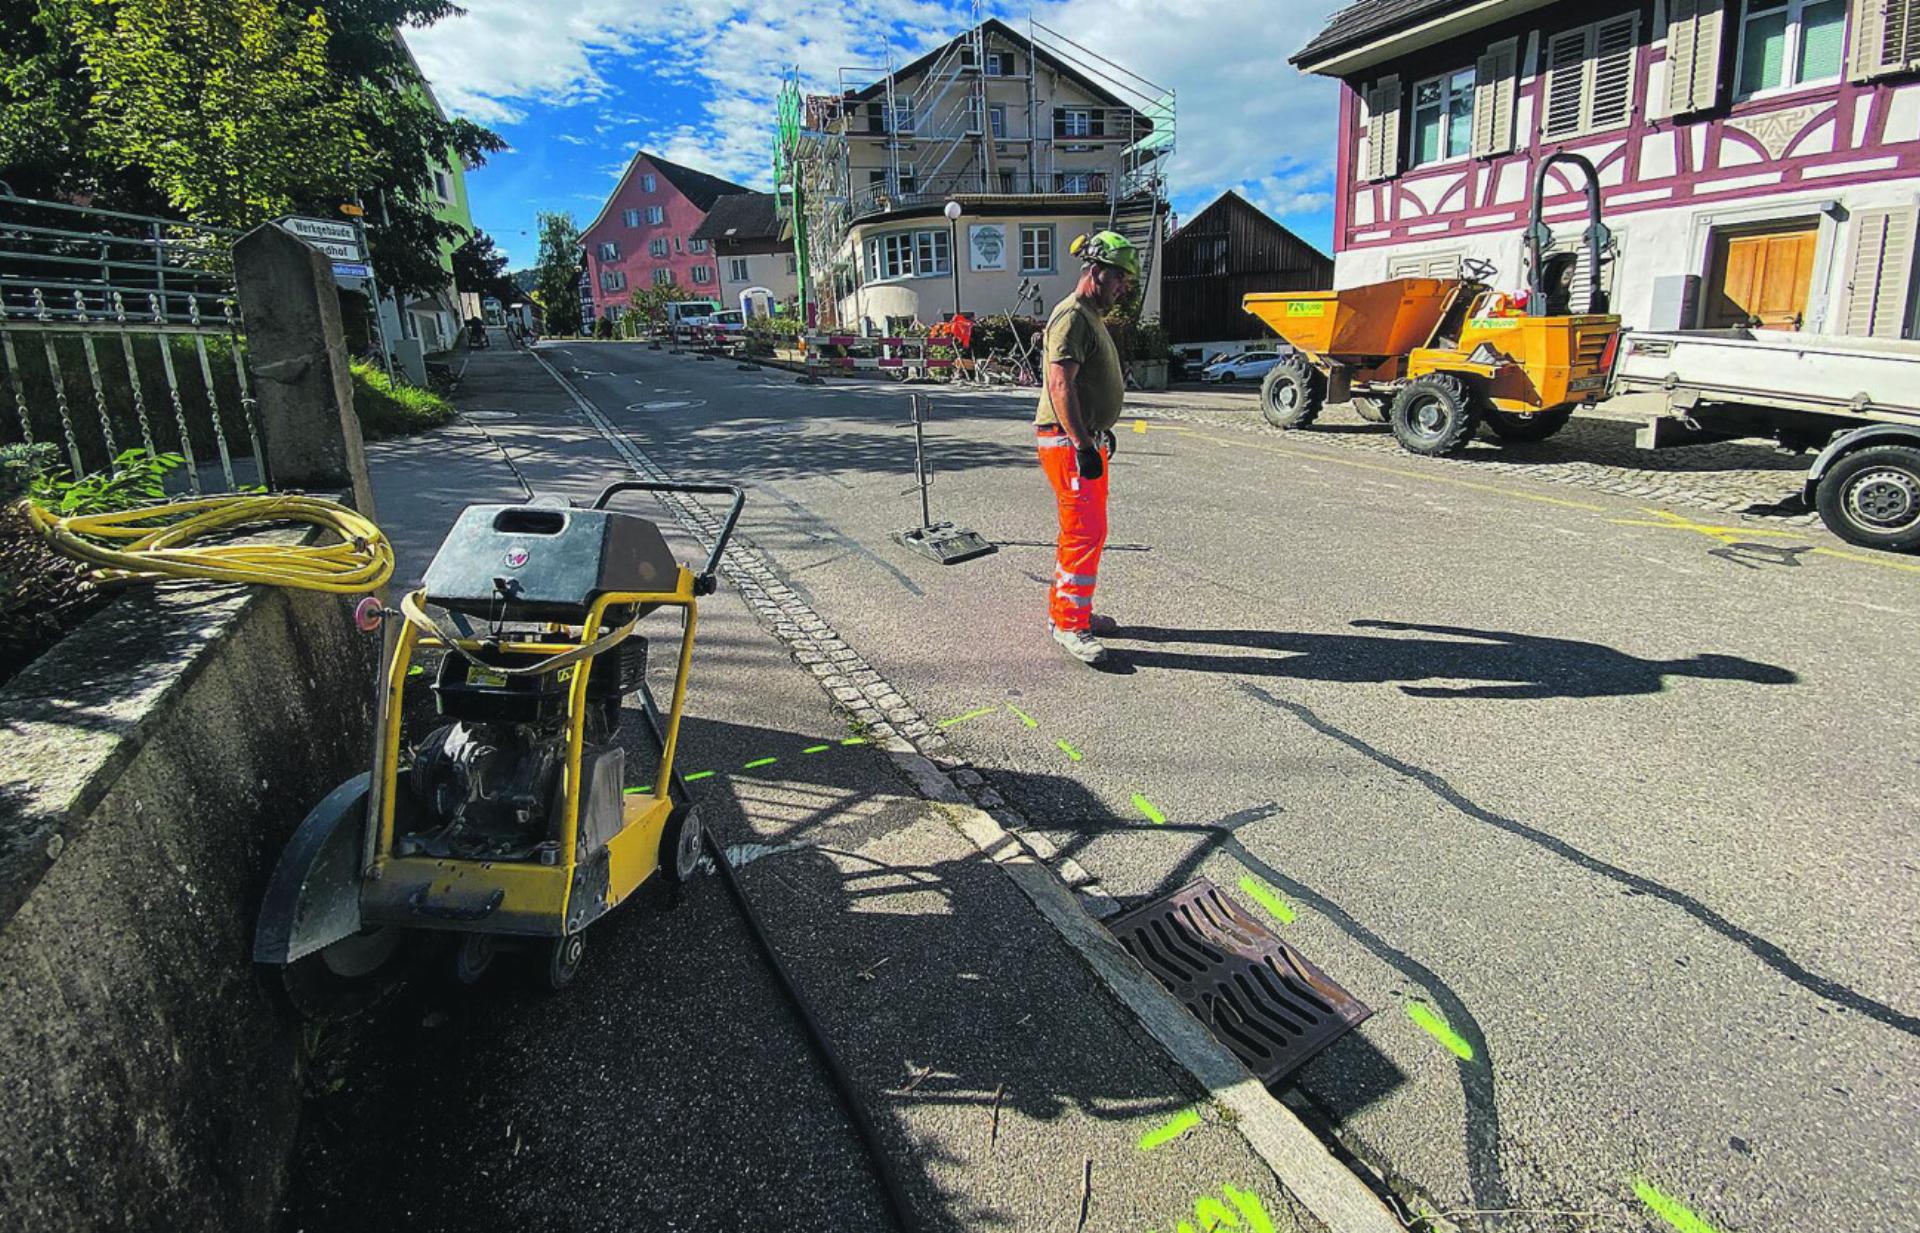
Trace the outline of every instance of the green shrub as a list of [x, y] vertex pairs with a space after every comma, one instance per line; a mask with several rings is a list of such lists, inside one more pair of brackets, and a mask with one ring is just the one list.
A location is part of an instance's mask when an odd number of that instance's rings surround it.
[[352, 366], [355, 406], [364, 438], [375, 440], [412, 435], [445, 425], [455, 416], [455, 408], [446, 398], [430, 390], [392, 381], [382, 367], [362, 361], [353, 361]]
[[610, 318], [602, 316], [596, 319], [593, 329], [593, 337], [598, 340], [611, 340], [614, 336], [614, 323]]
[[171, 453], [151, 454], [141, 448], [124, 451], [116, 457], [110, 470], [94, 473], [76, 480], [64, 472], [41, 471], [30, 479], [29, 498], [40, 507], [61, 516], [84, 516], [117, 512], [166, 501], [165, 476], [182, 465], [183, 456]]

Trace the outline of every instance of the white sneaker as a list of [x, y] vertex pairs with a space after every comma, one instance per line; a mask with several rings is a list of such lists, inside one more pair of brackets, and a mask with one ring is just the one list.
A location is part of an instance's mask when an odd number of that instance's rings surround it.
[[1108, 651], [1090, 632], [1083, 630], [1064, 630], [1056, 628], [1052, 631], [1053, 640], [1072, 657], [1090, 666], [1098, 665], [1104, 662]]

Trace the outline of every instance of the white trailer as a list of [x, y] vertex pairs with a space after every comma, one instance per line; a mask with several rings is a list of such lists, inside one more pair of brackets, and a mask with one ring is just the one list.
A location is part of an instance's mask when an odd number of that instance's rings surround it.
[[1611, 381], [1612, 396], [1656, 391], [1665, 395], [1668, 410], [1638, 431], [1638, 446], [1656, 448], [1753, 437], [1771, 438], [1787, 449], [1818, 452], [1805, 480], [1804, 496], [1831, 530], [1854, 544], [1900, 551], [1920, 550], [1920, 343], [1736, 328], [1724, 330], [1638, 331], [1623, 335]]

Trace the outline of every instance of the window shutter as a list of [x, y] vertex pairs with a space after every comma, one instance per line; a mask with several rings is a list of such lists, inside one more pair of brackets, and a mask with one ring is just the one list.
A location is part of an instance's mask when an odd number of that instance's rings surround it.
[[1591, 87], [1588, 93], [1588, 114], [1582, 126], [1583, 133], [1624, 125], [1630, 118], [1633, 100], [1633, 74], [1636, 43], [1637, 15], [1628, 15], [1622, 18], [1600, 23], [1596, 28]]
[[1725, 0], [1670, 0], [1672, 17], [1667, 31], [1667, 57], [1668, 69], [1666, 111], [1668, 115], [1681, 115], [1714, 107], [1718, 98]]
[[1575, 136], [1582, 130], [1585, 95], [1585, 72], [1588, 29], [1578, 29], [1557, 34], [1549, 40], [1547, 56], [1547, 75], [1542, 133], [1545, 138], [1552, 140]]
[[1842, 334], [1867, 337], [1896, 338], [1904, 337], [1914, 253], [1915, 214], [1912, 208], [1895, 209], [1863, 209], [1854, 211], [1855, 231], [1849, 265], [1847, 301], [1841, 324]]
[[1505, 153], [1513, 148], [1514, 110], [1515, 101], [1514, 86], [1517, 52], [1517, 42], [1509, 40], [1491, 47], [1476, 63], [1473, 117], [1472, 154], [1478, 156]]
[[1399, 75], [1390, 75], [1379, 80], [1368, 94], [1369, 132], [1368, 179], [1375, 180], [1396, 176], [1400, 169], [1400, 122], [1401, 92]]
[[1904, 70], [1920, 62], [1920, 10], [1914, 0], [1854, 0], [1851, 5], [1854, 42], [1852, 52], [1851, 75], [1855, 81]]

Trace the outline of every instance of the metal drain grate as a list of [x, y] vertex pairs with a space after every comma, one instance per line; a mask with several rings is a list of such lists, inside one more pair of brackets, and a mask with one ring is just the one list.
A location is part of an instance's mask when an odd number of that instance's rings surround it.
[[1129, 953], [1173, 992], [1257, 1076], [1269, 1084], [1283, 1078], [1373, 1012], [1264, 927], [1209, 880], [1201, 877], [1173, 894], [1114, 919], [1107, 926]]

